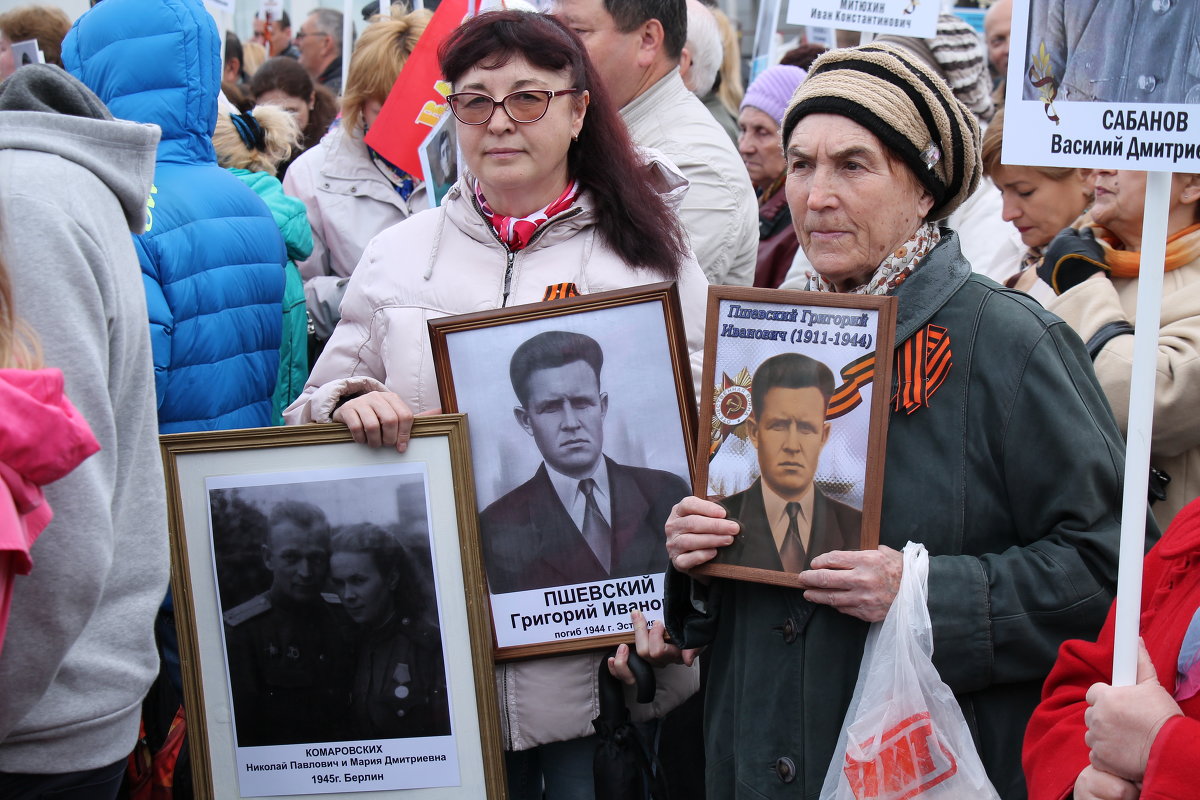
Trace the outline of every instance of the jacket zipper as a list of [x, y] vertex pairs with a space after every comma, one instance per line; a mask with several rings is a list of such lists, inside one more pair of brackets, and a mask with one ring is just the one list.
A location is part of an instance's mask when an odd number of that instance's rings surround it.
[[503, 287], [503, 292], [502, 307], [506, 307], [508, 298], [510, 291], [511, 281], [516, 253], [505, 246], [507, 254], [507, 261]]
[[509, 690], [508, 686], [509, 674], [509, 665], [505, 663], [502, 667], [503, 681], [503, 695], [504, 717], [507, 722], [508, 736], [508, 749], [510, 752], [515, 750], [515, 739], [512, 728], [511, 716], [509, 712]]
[[[533, 246], [552, 225], [582, 213], [583, 209], [574, 207], [561, 215], [546, 221], [533, 235], [527, 244], [526, 249]], [[508, 250], [508, 258], [504, 282], [504, 289], [502, 306], [506, 306], [509, 294], [512, 274], [516, 253]], [[491, 224], [487, 223], [490, 230]], [[493, 228], [493, 235], [496, 235]]]
[[[507, 302], [510, 292], [516, 252], [511, 250], [499, 236], [480, 208], [475, 194], [471, 191], [470, 196], [472, 205], [480, 216], [488, 230], [506, 252], [506, 266], [503, 284], [503, 290], [501, 307], [507, 307]], [[549, 220], [534, 233], [526, 247], [531, 247], [552, 224], [565, 220], [582, 213], [583, 209], [578, 207], [573, 207], [566, 212]]]

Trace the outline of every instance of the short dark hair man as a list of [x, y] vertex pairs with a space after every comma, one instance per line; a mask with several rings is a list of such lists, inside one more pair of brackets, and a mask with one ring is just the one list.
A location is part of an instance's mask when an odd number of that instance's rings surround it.
[[313, 504], [288, 500], [274, 506], [268, 520], [266, 541], [262, 547], [263, 564], [273, 574], [270, 589], [224, 613], [230, 677], [239, 747], [336, 740], [346, 712], [345, 700], [349, 687], [343, 630], [322, 590], [328, 574], [331, 529], [324, 513]]
[[299, 51], [298, 61], [306, 70], [312, 79], [337, 94], [342, 93], [342, 43], [343, 13], [335, 9], [318, 8], [310, 12], [293, 42]]
[[799, 353], [785, 353], [767, 358], [754, 373], [751, 389], [752, 412], [747, 424], [749, 437], [757, 452], [760, 476], [749, 488], [722, 501], [730, 516], [740, 520], [743, 533], [717, 555], [720, 562], [797, 573], [808, 568], [813, 557], [832, 550], [858, 549], [861, 535], [861, 511], [826, 496], [814, 481], [821, 451], [829, 437], [830, 423], [825, 419], [829, 401], [834, 389], [834, 375], [826, 364]]
[[299, 58], [299, 51], [293, 42], [293, 38], [290, 19], [287, 11], [282, 11], [278, 19], [271, 22], [271, 28], [269, 38], [266, 34], [266, 21], [261, 17], [256, 15], [253, 22], [255, 41], [268, 47], [270, 56], [285, 56], [293, 58]]
[[683, 479], [666, 471], [621, 465], [603, 455], [603, 425], [608, 409], [608, 395], [601, 390], [602, 351], [597, 341], [583, 334], [550, 330], [528, 339], [515, 350], [510, 363], [510, 379], [520, 404], [513, 409], [517, 422], [534, 440], [544, 461], [532, 478], [489, 505], [480, 516], [485, 564], [493, 594], [662, 572], [667, 564], [660, 533], [672, 506], [690, 491]]
[[685, 85], [679, 70], [681, 53], [687, 40], [688, 20], [686, 0], [556, 0], [556, 14], [581, 37], [609, 95], [618, 107], [635, 144], [665, 153], [689, 181], [689, 188], [681, 203], [680, 216], [698, 262], [712, 283], [749, 285], [753, 283], [759, 238], [757, 202], [742, 160], [732, 142], [702, 103]]
[[270, 56], [285, 55], [292, 59], [300, 59], [300, 52], [292, 42], [292, 20], [288, 16], [288, 12], [283, 11], [278, 19], [271, 19], [271, 36], [266, 35], [266, 20], [258, 14], [254, 14], [254, 40], [267, 49]]

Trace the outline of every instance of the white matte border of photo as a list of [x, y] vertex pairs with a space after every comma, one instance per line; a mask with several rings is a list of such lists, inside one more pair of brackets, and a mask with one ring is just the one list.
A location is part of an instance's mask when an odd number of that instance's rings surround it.
[[[306, 426], [163, 436], [162, 440], [167, 477], [173, 551], [173, 583], [184, 658], [185, 692], [190, 707], [202, 710], [188, 719], [204, 721], [204, 736], [192, 733], [197, 798], [249, 797], [240, 793], [228, 681], [221, 634], [222, 618], [212, 562], [206, 480], [215, 476], [246, 476], [247, 485], [264, 473], [320, 473], [391, 464], [421, 464], [427, 472], [431, 546], [439, 599], [459, 784], [447, 787], [391, 790], [390, 795], [418, 800], [448, 800], [463, 797], [499, 798], [503, 783], [490, 648], [490, 632], [482, 605], [481, 569], [477, 551], [460, 546], [475, 533], [463, 530], [463, 520], [474, 520], [464, 419], [459, 414], [418, 419], [406, 454], [387, 448], [372, 449], [354, 443], [342, 425]], [[311, 782], [312, 791], [282, 796], [348, 797], [380, 788], [365, 781], [346, 791], [329, 792], [329, 783]], [[341, 768], [297, 770], [306, 782], [309, 774], [346, 773]], [[331, 743], [315, 743], [310, 747], [326, 749], [337, 746]], [[315, 756], [304, 761], [326, 761], [332, 756]]]

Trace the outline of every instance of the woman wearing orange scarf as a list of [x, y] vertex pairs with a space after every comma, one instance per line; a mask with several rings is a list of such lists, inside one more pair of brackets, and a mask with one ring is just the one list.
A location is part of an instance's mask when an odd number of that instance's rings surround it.
[[[1040, 279], [1030, 293], [1070, 324], [1086, 342], [1099, 378], [1120, 425], [1126, 427], [1146, 183], [1145, 172], [1102, 170], [1094, 172], [1095, 198], [1091, 213], [1093, 224], [1082, 229], [1066, 228], [1051, 242], [1037, 271]], [[1173, 177], [1167, 225], [1168, 238], [1159, 340], [1151, 458], [1151, 467], [1169, 476], [1164, 498], [1153, 506], [1155, 516], [1163, 530], [1182, 507], [1200, 494], [1200, 415], [1197, 411], [1200, 379], [1200, 174], [1177, 174]]]

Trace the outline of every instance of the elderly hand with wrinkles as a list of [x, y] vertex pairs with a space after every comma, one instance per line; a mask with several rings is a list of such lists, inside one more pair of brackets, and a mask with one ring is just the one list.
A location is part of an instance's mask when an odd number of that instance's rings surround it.
[[[806, 600], [832, 607], [841, 612], [868, 622], [876, 622], [884, 619], [898, 591], [903, 568], [903, 555], [888, 546], [881, 546], [875, 551], [832, 551], [813, 558], [811, 569], [798, 573]], [[678, 571], [686, 572], [715, 558], [719, 548], [729, 546], [740, 531], [740, 524], [727, 518], [724, 506], [696, 497], [688, 497], [676, 505], [666, 523], [667, 549], [671, 562]], [[692, 576], [698, 581], [707, 582], [705, 576]]]
[[[811, 569], [798, 573], [806, 600], [831, 607], [841, 612], [868, 622], [876, 622], [884, 619], [898, 591], [903, 568], [903, 555], [899, 551], [882, 545], [875, 551], [833, 551], [819, 555], [811, 563]], [[719, 548], [729, 546], [740, 531], [739, 522], [727, 519], [724, 506], [696, 497], [688, 497], [675, 506], [665, 525], [669, 558], [677, 570], [686, 572], [715, 558]], [[698, 581], [707, 582], [705, 576], [692, 576]]]
[[[806, 599], [868, 622], [883, 621], [898, 591], [903, 569], [903, 555], [896, 550], [882, 545], [874, 551], [831, 551], [813, 559], [810, 569], [798, 574]], [[741, 531], [737, 520], [727, 519], [725, 507], [691, 495], [674, 507], [665, 525], [666, 542], [669, 558], [675, 569], [685, 573], [715, 558], [719, 549], [730, 545]], [[657, 667], [671, 663], [692, 663], [698, 650], [683, 650], [665, 640], [664, 625], [649, 626], [640, 613], [635, 611], [632, 616], [637, 654]], [[636, 681], [627, 666], [629, 647], [622, 643], [608, 664], [611, 674], [631, 686]], [[695, 580], [707, 584], [706, 576], [694, 575]]]
[[[736, 521], [727, 519], [725, 507], [693, 495], [680, 501], [673, 509], [665, 524], [666, 545], [670, 561], [678, 571], [690, 574], [690, 570], [715, 559], [719, 548], [732, 544], [735, 536], [740, 532], [740, 525]], [[707, 577], [698, 575], [692, 577], [703, 583], [708, 583]]]
[[903, 555], [898, 551], [881, 544], [877, 550], [851, 551], [832, 551], [819, 555], [811, 561], [811, 568], [798, 574], [805, 598], [811, 602], [830, 606], [840, 612], [868, 622], [878, 622], [884, 619], [899, 589], [903, 568]]

